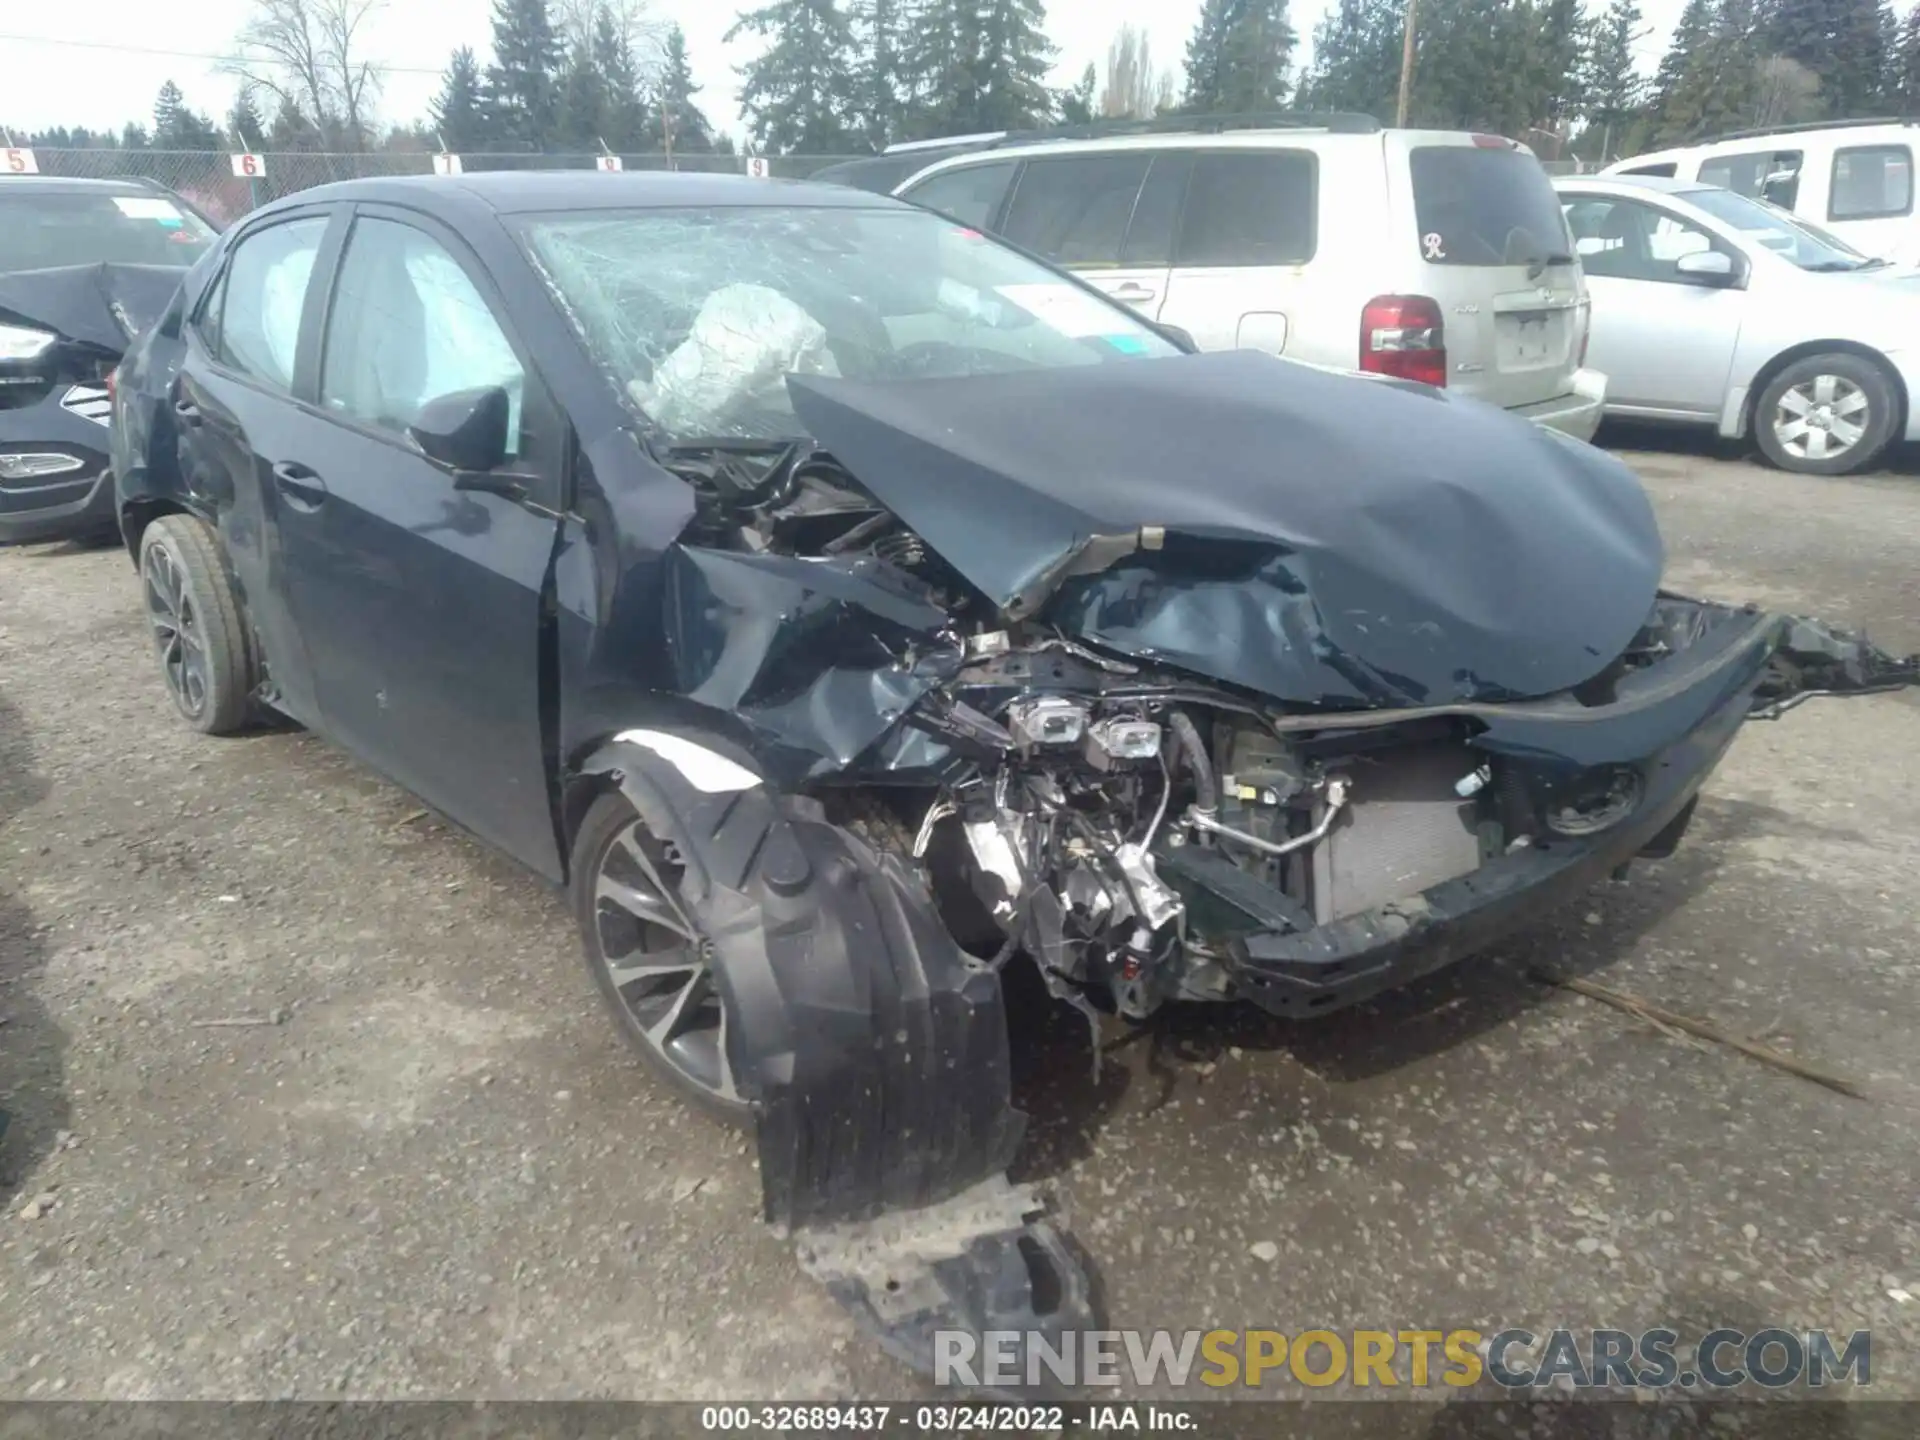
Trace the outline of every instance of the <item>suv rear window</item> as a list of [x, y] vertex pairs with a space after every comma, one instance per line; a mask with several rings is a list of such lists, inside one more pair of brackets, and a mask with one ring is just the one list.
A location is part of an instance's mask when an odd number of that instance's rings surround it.
[[1409, 157], [1420, 252], [1429, 263], [1472, 266], [1520, 264], [1570, 255], [1570, 243], [1559, 201], [1538, 161], [1526, 151], [1504, 147], [1455, 145], [1414, 147]]
[[108, 263], [188, 267], [206, 251], [216, 237], [206, 224], [162, 194], [38, 191], [7, 192], [0, 183], [0, 272]]

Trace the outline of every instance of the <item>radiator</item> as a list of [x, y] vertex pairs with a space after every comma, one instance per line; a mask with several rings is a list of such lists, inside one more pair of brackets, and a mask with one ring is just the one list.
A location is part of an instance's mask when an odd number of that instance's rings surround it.
[[1472, 872], [1480, 865], [1480, 843], [1474, 824], [1478, 801], [1461, 799], [1454, 787], [1481, 762], [1461, 744], [1445, 743], [1400, 750], [1382, 750], [1355, 757], [1345, 771], [1353, 783], [1348, 807], [1313, 855], [1313, 899], [1317, 924], [1350, 916]]

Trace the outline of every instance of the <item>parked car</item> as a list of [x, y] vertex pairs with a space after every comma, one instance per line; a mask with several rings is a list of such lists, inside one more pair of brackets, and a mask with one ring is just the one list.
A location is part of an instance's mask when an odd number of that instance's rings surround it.
[[0, 543], [113, 535], [118, 525], [107, 467], [108, 377], [131, 337], [165, 307], [186, 268], [210, 247], [215, 233], [194, 210], [160, 187], [137, 181], [73, 180], [34, 176], [0, 176]]
[[1770, 462], [1799, 474], [1840, 475], [1871, 466], [1896, 438], [1920, 439], [1920, 414], [1910, 402], [1920, 378], [1920, 277], [1864, 256], [1833, 237], [1765, 203], [1697, 182], [1625, 176], [1564, 178], [1557, 182], [1595, 306], [1590, 354], [1609, 374], [1608, 414], [1639, 419], [1711, 426], [1730, 439], [1751, 433]]
[[1738, 132], [1689, 146], [1642, 154], [1606, 167], [1601, 174], [1668, 178], [1714, 185], [1779, 206], [1806, 221], [1821, 224], [1863, 253], [1905, 266], [1920, 264], [1920, 223], [1914, 213], [1914, 143], [1920, 132], [1914, 120], [1862, 120], [1783, 126]]
[[877, 154], [835, 163], [813, 173], [809, 178], [815, 182], [845, 185], [876, 194], [889, 194], [903, 181], [938, 160], [998, 143], [1006, 138], [1007, 132], [994, 132], [979, 135], [924, 141], [900, 142]]
[[[1089, 1323], [1086, 1275], [1005, 1172], [1018, 1144], [1000, 970], [1024, 952], [1063, 1001], [1140, 1019], [1170, 1000], [1249, 1000], [1281, 1015], [1317, 1016], [1461, 957], [1639, 856], [1673, 849], [1704, 781], [1752, 708], [1819, 691], [1912, 683], [1920, 671], [1806, 622], [1664, 595], [1653, 512], [1630, 471], [1600, 451], [1425, 385], [1360, 380], [1252, 353], [1192, 354], [1072, 277], [928, 211], [846, 188], [722, 177], [545, 173], [356, 181], [301, 193], [236, 224], [120, 368], [113, 447], [122, 521], [171, 703], [199, 731], [235, 731], [259, 705], [307, 724], [570, 894], [592, 979], [651, 1072], [713, 1115], [756, 1124], [766, 1216], [797, 1228], [805, 1262], [898, 1353], [927, 1365], [936, 1328], [1056, 1333]], [[932, 1210], [853, 1242], [836, 1228], [900, 1206]]]
[[1499, 137], [1383, 128], [1366, 116], [1306, 116], [1290, 127], [1211, 133], [1120, 133], [1102, 138], [1006, 143], [942, 161], [903, 184], [895, 193], [997, 234], [1074, 272], [1149, 319], [1189, 332], [1203, 351], [1244, 348], [1447, 387], [1586, 440], [1599, 424], [1605, 377], [1584, 367], [1588, 303], [1548, 179], [1529, 150]]

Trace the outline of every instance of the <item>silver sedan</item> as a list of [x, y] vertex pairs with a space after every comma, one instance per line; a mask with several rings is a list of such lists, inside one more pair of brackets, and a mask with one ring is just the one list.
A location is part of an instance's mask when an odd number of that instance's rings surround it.
[[1753, 436], [1768, 460], [1792, 472], [1836, 476], [1869, 466], [1895, 438], [1920, 439], [1920, 410], [1908, 403], [1920, 384], [1920, 275], [1862, 255], [1834, 236], [1771, 205], [1718, 187], [1655, 177], [1568, 177], [1555, 181], [1587, 280], [1593, 310], [1587, 364], [1609, 376], [1607, 415], [1712, 426], [1724, 437]]

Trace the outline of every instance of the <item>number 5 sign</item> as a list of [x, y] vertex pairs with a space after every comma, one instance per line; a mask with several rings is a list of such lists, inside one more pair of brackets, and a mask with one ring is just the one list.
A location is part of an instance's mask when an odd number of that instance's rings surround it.
[[235, 153], [230, 155], [232, 175], [242, 178], [255, 178], [264, 177], [266, 173], [266, 164], [263, 155], [248, 153]]
[[0, 172], [18, 174], [39, 174], [37, 162], [33, 149], [25, 148], [8, 148], [0, 152]]

